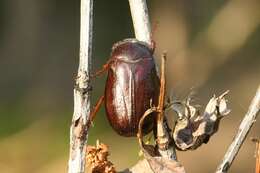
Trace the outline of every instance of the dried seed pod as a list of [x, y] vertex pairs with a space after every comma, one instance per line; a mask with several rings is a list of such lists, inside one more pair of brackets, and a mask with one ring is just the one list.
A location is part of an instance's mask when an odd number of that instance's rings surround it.
[[178, 102], [173, 105], [173, 109], [177, 112], [179, 118], [177, 121], [172, 134], [173, 138], [178, 149], [182, 150], [195, 149], [202, 145], [203, 143], [207, 143], [210, 138], [218, 129], [221, 118], [231, 112], [227, 107], [227, 102], [224, 96], [227, 96], [228, 91], [217, 97], [213, 96], [207, 105], [204, 114], [200, 115], [198, 110], [194, 106], [190, 105], [189, 101], [184, 103]]

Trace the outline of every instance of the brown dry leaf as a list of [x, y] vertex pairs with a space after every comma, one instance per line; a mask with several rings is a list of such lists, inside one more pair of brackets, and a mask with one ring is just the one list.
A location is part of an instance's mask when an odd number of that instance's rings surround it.
[[147, 157], [147, 159], [149, 163], [150, 166], [154, 172], [155, 173], [185, 173], [184, 167], [178, 162], [176, 161], [165, 158], [158, 156], [156, 157]]
[[108, 151], [108, 146], [102, 143], [98, 143], [100, 142], [98, 140], [96, 146], [87, 146], [87, 154], [86, 158], [87, 166], [87, 172], [90, 173], [116, 173], [115, 167], [114, 166], [108, 159], [109, 152]]
[[228, 114], [231, 111], [227, 107], [227, 101], [224, 97], [228, 94], [228, 90], [218, 97], [213, 96], [210, 100], [206, 107], [203, 115], [200, 115], [196, 107], [190, 105], [189, 99], [184, 103], [179, 102], [173, 106], [173, 110], [177, 112], [179, 118], [176, 123], [173, 133], [173, 137], [176, 145], [180, 150], [184, 150], [195, 149], [202, 145], [203, 143], [207, 143], [212, 135], [217, 132], [221, 118]]
[[161, 157], [155, 147], [151, 145], [146, 145], [144, 144], [140, 146], [144, 154], [145, 159], [147, 160], [150, 166], [154, 173], [185, 173], [184, 167], [177, 161], [168, 159], [168, 158]]
[[149, 164], [151, 169], [154, 173], [185, 173], [184, 167], [177, 161], [175, 160], [171, 160], [167, 158], [161, 157], [158, 151], [155, 147], [151, 145], [147, 145], [143, 143], [142, 142], [140, 146], [141, 148], [145, 158]]
[[144, 119], [149, 115], [157, 109], [151, 108], [146, 111], [142, 117], [139, 123], [139, 128], [138, 137], [140, 146], [145, 158], [148, 162], [150, 166], [150, 167], [154, 173], [185, 173], [184, 167], [177, 161], [175, 160], [171, 160], [167, 158], [162, 157], [159, 153], [158, 150], [158, 148], [153, 146], [154, 145], [148, 145], [144, 143], [142, 133], [142, 127]]

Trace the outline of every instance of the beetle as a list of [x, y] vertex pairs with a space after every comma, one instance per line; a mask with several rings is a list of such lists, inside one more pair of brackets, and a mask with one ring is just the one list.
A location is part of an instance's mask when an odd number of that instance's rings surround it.
[[[153, 55], [154, 48], [143, 42], [133, 39], [125, 39], [114, 44], [112, 48], [111, 56], [107, 64], [104, 65], [103, 70], [96, 73], [98, 74], [106, 70], [108, 70], [107, 80], [106, 81], [104, 99], [106, 114], [110, 124], [112, 127], [119, 135], [129, 137], [136, 136], [138, 129], [138, 125], [141, 118], [145, 111], [150, 108], [151, 104], [156, 105], [157, 106], [160, 86], [160, 81], [157, 73]], [[144, 122], [143, 129], [144, 133], [146, 134], [152, 130], [155, 120], [155, 116], [149, 116], [151, 117]]]

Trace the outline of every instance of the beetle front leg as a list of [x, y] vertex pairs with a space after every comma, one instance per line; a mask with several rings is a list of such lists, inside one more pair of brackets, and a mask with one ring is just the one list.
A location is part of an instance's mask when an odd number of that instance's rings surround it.
[[93, 121], [96, 116], [97, 113], [101, 106], [104, 101], [104, 96], [105, 95], [101, 96], [96, 104], [90, 114], [88, 126], [90, 126], [90, 123], [91, 125]]
[[112, 63], [112, 60], [111, 59], [107, 61], [107, 63], [103, 65], [102, 69], [98, 70], [98, 71], [91, 75], [91, 78], [96, 78], [96, 77], [101, 75], [106, 72], [109, 68], [111, 63]]

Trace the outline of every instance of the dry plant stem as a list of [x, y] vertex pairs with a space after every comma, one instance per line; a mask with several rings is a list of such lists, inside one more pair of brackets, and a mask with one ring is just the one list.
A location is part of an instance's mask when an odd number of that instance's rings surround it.
[[166, 91], [166, 76], [165, 72], [166, 58], [166, 53], [163, 53], [162, 57], [161, 74], [160, 89], [160, 93], [158, 105], [157, 110], [158, 114], [157, 121], [157, 142], [160, 154], [164, 157], [173, 160], [177, 160], [176, 151], [175, 153], [175, 148], [173, 145], [169, 145], [170, 143], [170, 138], [168, 132], [166, 132], [167, 126], [164, 122], [164, 107]]
[[233, 141], [229, 147], [221, 163], [217, 169], [216, 173], [223, 173], [227, 172], [239, 150], [249, 131], [252, 126], [256, 120], [257, 116], [259, 112], [260, 106], [260, 86], [259, 86], [255, 96], [250, 105], [249, 109], [241, 123], [239, 127], [239, 129]]
[[157, 142], [160, 150], [161, 149], [165, 149], [168, 141], [165, 134], [166, 134], [163, 123], [164, 118], [164, 114], [163, 110], [165, 97], [165, 84], [166, 86], [165, 77], [165, 62], [166, 54], [163, 54], [162, 58], [161, 67], [161, 73], [160, 88], [160, 92], [158, 104], [157, 111], [158, 112], [157, 117]]
[[87, 126], [89, 120], [90, 112], [90, 81], [89, 79], [91, 67], [92, 45], [92, 32], [93, 18], [92, 20], [93, 12], [93, 0], [81, 0], [81, 12], [80, 35], [80, 56], [78, 74], [74, 90], [74, 110], [70, 132], [70, 153], [68, 167], [68, 173], [85, 173], [85, 162], [87, 138], [88, 131]]
[[257, 145], [257, 149], [256, 153], [257, 151], [256, 156], [256, 171], [255, 169], [256, 173], [259, 173], [260, 171], [260, 147], [259, 140]]
[[151, 28], [150, 24], [148, 11], [147, 7], [146, 0], [129, 0], [129, 2], [131, 13], [132, 16], [135, 33], [135, 37], [140, 41], [146, 42], [149, 45], [151, 45]]
[[256, 159], [255, 173], [260, 173], [260, 143], [259, 139], [255, 138], [251, 139], [251, 140], [256, 143], [255, 155]]
[[163, 120], [163, 110], [165, 99], [165, 92], [166, 84], [165, 69], [166, 57], [166, 53], [163, 53], [161, 60], [162, 58], [161, 73], [160, 78], [161, 76], [160, 85], [160, 93], [158, 105], [158, 108], [157, 108], [159, 112], [158, 117], [158, 121], [162, 122]]
[[260, 173], [260, 143], [258, 140], [257, 144], [256, 153], [256, 169], [255, 167], [256, 171], [255, 169], [256, 173]]

